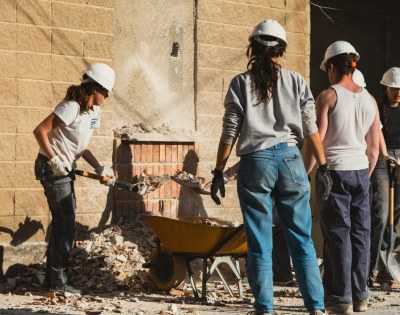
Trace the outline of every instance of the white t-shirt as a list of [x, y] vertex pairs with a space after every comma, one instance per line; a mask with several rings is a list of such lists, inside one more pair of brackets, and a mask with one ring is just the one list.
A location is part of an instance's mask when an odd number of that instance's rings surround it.
[[[52, 148], [62, 161], [72, 164], [75, 160], [79, 159], [88, 146], [91, 137], [95, 128], [100, 128], [100, 106], [94, 106], [86, 113], [80, 113], [80, 107], [78, 103], [74, 101], [64, 101], [56, 106], [54, 112], [64, 123], [63, 125], [51, 131], [48, 136]], [[44, 152], [40, 149], [40, 153], [44, 155]]]

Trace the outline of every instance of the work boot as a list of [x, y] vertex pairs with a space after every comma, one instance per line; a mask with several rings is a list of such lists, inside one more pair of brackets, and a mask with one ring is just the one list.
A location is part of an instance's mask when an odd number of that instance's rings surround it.
[[327, 306], [326, 305], [326, 309], [330, 312], [329, 313], [341, 315], [349, 315], [353, 314], [353, 305], [349, 303], [337, 303], [339, 304], [334, 304]]
[[319, 310], [315, 310], [313, 311], [312, 311], [308, 314], [313, 315], [328, 315], [327, 311]]
[[50, 289], [51, 292], [57, 292], [62, 294], [65, 293], [69, 293], [74, 295], [78, 295], [81, 296], [82, 294], [82, 290], [76, 288], [68, 284], [63, 284], [56, 287]]
[[353, 311], [356, 312], [364, 312], [368, 310], [369, 308], [368, 303], [368, 299], [364, 300], [358, 301], [353, 301]]

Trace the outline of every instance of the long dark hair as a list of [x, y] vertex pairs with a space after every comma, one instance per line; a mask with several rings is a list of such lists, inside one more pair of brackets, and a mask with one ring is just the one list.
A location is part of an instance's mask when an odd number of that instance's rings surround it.
[[[247, 49], [246, 55], [249, 60], [246, 68], [254, 75], [254, 79], [252, 89], [258, 100], [261, 103], [267, 104], [273, 96], [273, 91], [279, 78], [281, 67], [281, 65], [273, 61], [272, 58], [281, 57], [285, 51], [286, 46], [283, 42], [275, 46], [265, 46], [253, 39], [248, 46]], [[264, 41], [277, 41], [277, 37], [267, 36], [259, 36]]]
[[[65, 96], [63, 101], [76, 101], [80, 106], [80, 113], [87, 113], [91, 109], [88, 103], [89, 97], [95, 92], [93, 91], [102, 89], [101, 85], [93, 81], [82, 83], [79, 85], [72, 85], [68, 88]], [[82, 80], [87, 80], [88, 78], [85, 73]]]

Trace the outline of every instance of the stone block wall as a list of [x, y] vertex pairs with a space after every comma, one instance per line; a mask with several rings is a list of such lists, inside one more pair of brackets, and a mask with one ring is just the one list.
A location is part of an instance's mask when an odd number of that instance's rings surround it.
[[[79, 84], [83, 69], [90, 63], [95, 62], [113, 63], [114, 9], [114, 0], [0, 0], [0, 168], [0, 242], [15, 244], [24, 242], [43, 241], [50, 221], [49, 210], [40, 184], [34, 179], [33, 166], [38, 150], [38, 146], [32, 132], [36, 125], [46, 117], [64, 96], [68, 85]], [[104, 210], [112, 206], [107, 188], [94, 181], [77, 179], [77, 196], [84, 202], [78, 202], [78, 219], [82, 224], [90, 226], [97, 225]], [[111, 128], [112, 104], [111, 99], [103, 109], [103, 126], [93, 136], [90, 148], [102, 163], [111, 165], [113, 136]], [[84, 163], [79, 167], [88, 168]]]

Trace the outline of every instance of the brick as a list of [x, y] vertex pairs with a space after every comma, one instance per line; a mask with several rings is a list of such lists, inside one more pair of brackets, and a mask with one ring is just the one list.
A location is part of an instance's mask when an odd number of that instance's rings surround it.
[[310, 18], [308, 13], [304, 12], [286, 12], [286, 25], [285, 30], [288, 32], [292, 32], [310, 34]]
[[177, 162], [182, 163], [184, 160], [185, 159], [184, 144], [179, 143], [177, 146]]
[[54, 81], [69, 82], [76, 84], [78, 84], [82, 77], [82, 72], [86, 67], [86, 66], [81, 58], [73, 57], [61, 56], [51, 55], [51, 76], [50, 80]]
[[17, 109], [13, 107], [1, 107], [0, 105], [0, 133], [8, 133], [12, 134], [16, 133], [16, 129], [17, 119], [16, 117]]
[[[223, 72], [223, 91], [225, 94], [228, 90], [231, 82], [233, 78], [239, 74], [240, 73], [236, 71], [236, 72], [228, 70]], [[223, 95], [223, 100], [225, 100], [225, 95]]]
[[2, 205], [0, 209], [0, 215], [1, 217], [14, 215], [14, 202], [15, 194], [14, 190], [4, 189], [5, 190], [0, 190], [0, 204]]
[[167, 163], [171, 163], [172, 161], [172, 148], [171, 144], [166, 144], [165, 147], [165, 162]]
[[[17, 49], [16, 48], [17, 32], [17, 28], [16, 24], [6, 23], [1, 23], [0, 21], [0, 49], [13, 50]], [[1, 5], [1, 0], [0, 2], [0, 6], [3, 10], [3, 8]], [[0, 15], [1, 16], [1, 12]], [[1, 17], [0, 18], [1, 21]]]
[[285, 27], [285, 31], [289, 31], [286, 28], [286, 11], [282, 10], [275, 9], [271, 9], [271, 15], [269, 18], [276, 20], [277, 22], [281, 24], [284, 29]]
[[220, 92], [197, 91], [196, 104], [196, 115], [201, 114], [219, 115], [223, 115], [225, 110], [223, 104], [223, 97], [222, 99], [223, 94]]
[[0, 14], [0, 21], [9, 22], [16, 22], [16, 0], [0, 0], [0, 9], [1, 7]]
[[308, 58], [305, 58], [305, 56], [297, 55], [287, 55], [287, 57], [285, 61], [285, 67], [293, 71], [296, 71], [305, 77], [309, 76], [307, 72], [309, 67], [308, 64]]
[[86, 6], [83, 11], [83, 29], [87, 31], [108, 34], [114, 34], [114, 10], [103, 8], [88, 7]]
[[196, 129], [203, 137], [213, 139], [219, 139], [222, 131], [222, 121], [221, 117], [213, 116], [199, 115], [197, 118], [197, 127]]
[[104, 211], [111, 210], [112, 204], [112, 197], [110, 200], [107, 195], [112, 191], [107, 187], [103, 185], [97, 188], [81, 188], [76, 190], [77, 205], [77, 209], [80, 214], [96, 213], [100, 213]]
[[291, 1], [286, 1], [286, 10], [294, 11], [299, 12], [305, 12], [309, 11], [309, 4], [308, 0], [289, 0]]
[[287, 51], [288, 54], [294, 54], [303, 55], [310, 51], [308, 50], [307, 52], [307, 48], [308, 36], [305, 34], [288, 32], [287, 35], [288, 44]]
[[18, 25], [17, 30], [17, 49], [20, 51], [24, 51], [42, 53], [51, 53], [51, 30], [48, 28], [39, 27], [26, 25]]
[[37, 189], [41, 188], [40, 182], [36, 180], [34, 172], [34, 162], [21, 162], [17, 161], [16, 163], [15, 161], [15, 177], [13, 180], [14, 183], [14, 187], [19, 188], [30, 188]]
[[39, 123], [51, 113], [51, 109], [39, 108], [32, 108], [30, 109], [29, 110], [29, 119], [26, 119], [26, 113], [23, 109], [18, 109], [16, 112], [16, 121], [17, 133], [28, 134], [32, 134], [33, 131]]
[[153, 144], [152, 157], [152, 162], [154, 163], [158, 163], [160, 159], [160, 146], [157, 142], [156, 144]]
[[17, 73], [16, 68], [17, 70], [16, 57], [16, 52], [12, 51], [0, 51], [0, 67], [1, 71], [0, 73], [0, 77], [5, 78], [15, 78]]
[[124, 141], [123, 141], [117, 146], [116, 153], [116, 163], [131, 163], [132, 161], [132, 153], [133, 149], [129, 144], [128, 142]]
[[245, 54], [245, 50], [221, 47], [199, 44], [198, 49], [198, 60], [199, 58], [198, 67], [200, 68], [204, 68], [227, 69], [231, 70], [244, 71], [246, 70], [247, 60]]
[[101, 34], [87, 33], [84, 40], [83, 44], [84, 54], [82, 54], [86, 57], [94, 58], [113, 59], [113, 35]]
[[212, 69], [199, 68], [198, 70], [197, 83], [197, 89], [198, 91], [202, 91], [221, 92], [222, 90], [222, 70]]
[[16, 142], [15, 135], [0, 134], [0, 160], [3, 161], [14, 161], [16, 157], [15, 152]]
[[141, 159], [141, 153], [142, 155], [141, 148], [141, 144], [134, 144], [134, 158], [133, 162], [136, 163], [140, 163]]
[[178, 145], [176, 144], [172, 144], [171, 147], [171, 158], [173, 163], [179, 162], [178, 161]]
[[11, 106], [15, 106], [17, 103], [17, 83], [15, 79], [12, 79], [0, 78], [0, 105]]
[[165, 154], [166, 150], [166, 144], [164, 143], [160, 143], [160, 154], [159, 161], [160, 163], [165, 162], [166, 154], [165, 156], [166, 152]]
[[[247, 9], [248, 20], [247, 23], [248, 26], [253, 27], [265, 20], [271, 16], [271, 8], [262, 7], [258, 6], [248, 6]], [[252, 29], [247, 32], [246, 40], [247, 40], [247, 36], [251, 33]]]
[[45, 196], [43, 190], [29, 190], [23, 189], [25, 190], [15, 190], [15, 216], [23, 216], [27, 215], [31, 217], [44, 215], [44, 216], [49, 214], [49, 210], [46, 197]]
[[51, 21], [53, 27], [67, 28], [68, 29], [84, 30], [84, 24], [83, 20], [85, 7], [84, 6], [68, 3], [52, 2]]
[[18, 78], [24, 79], [47, 80], [51, 80], [51, 60], [50, 55], [46, 55], [33, 53], [18, 52], [16, 57], [17, 67], [17, 72]]
[[110, 137], [97, 137], [93, 136], [90, 141], [90, 143], [88, 147], [96, 157], [98, 161], [102, 164], [106, 163], [107, 164], [111, 164], [112, 160], [112, 151], [113, 147], [112, 143], [113, 139]]
[[30, 24], [38, 26], [50, 26], [51, 14], [51, 8], [52, 2], [45, 0], [17, 0], [17, 22], [23, 24]]
[[27, 80], [17, 80], [17, 86], [16, 90], [18, 94], [18, 106], [39, 107], [43, 107], [48, 108], [52, 105], [50, 102], [50, 96], [52, 92], [51, 86], [50, 82], [43, 81]]
[[153, 159], [153, 146], [152, 144], [148, 144], [147, 146], [146, 155], [146, 159], [147, 163], [151, 163], [154, 162]]
[[216, 0], [203, 0], [199, 2], [198, 9], [198, 19], [228, 24], [239, 25], [247, 25], [247, 12], [245, 4], [228, 2]]
[[49, 95], [49, 103], [51, 108], [53, 108], [65, 97], [67, 89], [72, 84], [70, 83], [54, 82], [50, 82], [51, 88], [51, 92]]
[[16, 174], [15, 166], [15, 162], [8, 162], [0, 161], [0, 170], [1, 168], [0, 177], [0, 188], [7, 189], [14, 188], [15, 186], [15, 172]]
[[115, 0], [86, 0], [86, 4], [88, 5], [95, 6], [111, 8], [114, 8], [115, 6]]
[[284, 9], [287, 1], [285, 0], [270, 0], [271, 7], [275, 8]]
[[[0, 242], [5, 243], [9, 243], [13, 240], [13, 236], [15, 228], [14, 221], [14, 217], [12, 216], [0, 216], [0, 227], [3, 227], [0, 231]], [[2, 266], [2, 270], [4, 270], [4, 266]]]
[[208, 44], [238, 48], [244, 48], [247, 44], [247, 39], [250, 32], [249, 28], [241, 26], [229, 25], [221, 24], [213, 22], [203, 21], [201, 19], [198, 23], [197, 39], [199, 43]]
[[34, 161], [36, 158], [39, 150], [39, 146], [33, 134], [24, 135], [18, 134], [16, 137], [16, 145], [14, 150], [16, 153], [15, 160], [18, 161]]
[[78, 31], [59, 29], [53, 28], [52, 33], [51, 50], [52, 54], [60, 55], [79, 56], [83, 56], [83, 44], [84, 34], [82, 31]]
[[83, 5], [86, 4], [87, 0], [57, 0], [57, 2], [62, 2], [75, 4], [79, 4]]

